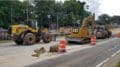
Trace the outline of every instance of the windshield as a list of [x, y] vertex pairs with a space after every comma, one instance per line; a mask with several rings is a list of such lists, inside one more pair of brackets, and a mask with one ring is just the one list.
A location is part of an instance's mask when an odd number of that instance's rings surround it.
[[30, 27], [37, 29], [37, 21], [31, 20], [33, 21], [30, 20], [28, 21], [21, 22], [21, 24], [28, 25]]

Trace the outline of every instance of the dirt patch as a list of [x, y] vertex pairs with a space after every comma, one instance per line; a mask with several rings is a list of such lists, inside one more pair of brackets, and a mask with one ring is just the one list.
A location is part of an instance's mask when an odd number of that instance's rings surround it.
[[113, 35], [116, 34], [120, 33], [120, 28], [113, 28], [115, 29], [111, 29]]

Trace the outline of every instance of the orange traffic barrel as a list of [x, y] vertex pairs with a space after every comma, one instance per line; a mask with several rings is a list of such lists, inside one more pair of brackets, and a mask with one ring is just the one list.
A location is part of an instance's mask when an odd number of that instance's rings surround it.
[[66, 52], [66, 42], [63, 40], [61, 40], [59, 44], [59, 52]]
[[93, 34], [91, 37], [91, 45], [95, 45], [96, 43], [96, 38]]

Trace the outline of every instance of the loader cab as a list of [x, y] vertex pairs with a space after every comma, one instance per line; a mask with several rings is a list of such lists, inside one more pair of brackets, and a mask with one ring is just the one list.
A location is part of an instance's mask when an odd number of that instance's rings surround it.
[[20, 23], [22, 24], [25, 25], [27, 25], [31, 28], [36, 29], [38, 29], [38, 22], [34, 20], [30, 20], [26, 21]]

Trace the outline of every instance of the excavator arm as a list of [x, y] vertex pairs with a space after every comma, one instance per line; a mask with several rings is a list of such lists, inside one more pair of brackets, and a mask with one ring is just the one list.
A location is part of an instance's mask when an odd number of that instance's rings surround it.
[[93, 31], [95, 27], [95, 23], [94, 22], [95, 18], [95, 14], [92, 15], [87, 17], [86, 16], [83, 20], [82, 27], [85, 27], [91, 29], [91, 31]]

